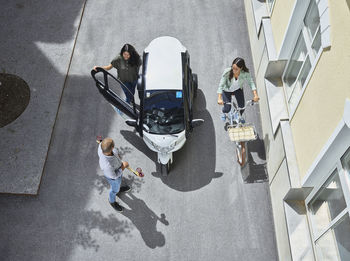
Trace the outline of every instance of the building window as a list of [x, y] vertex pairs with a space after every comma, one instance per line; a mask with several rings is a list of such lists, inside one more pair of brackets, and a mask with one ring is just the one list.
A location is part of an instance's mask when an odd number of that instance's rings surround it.
[[346, 207], [346, 205], [337, 170], [336, 169], [327, 182], [323, 185], [318, 193], [315, 197], [313, 201], [309, 204], [309, 208], [311, 211], [311, 215], [313, 226], [313, 230], [316, 235], [322, 233], [325, 227], [339, 215]]
[[341, 220], [335, 224], [333, 228], [328, 230], [320, 239], [316, 241], [316, 254], [319, 260], [327, 260], [331, 261], [336, 260], [349, 260], [350, 256], [349, 251], [350, 244], [349, 243], [350, 223], [350, 219], [348, 214], [341, 218]]
[[311, 223], [314, 243], [317, 256], [319, 260], [350, 260], [350, 219], [349, 215], [350, 205], [350, 192], [349, 185], [350, 163], [350, 149], [349, 149], [340, 160], [336, 169], [331, 174], [308, 203], [307, 202], [309, 216]]
[[289, 105], [292, 110], [295, 109], [301, 97], [309, 76], [312, 72], [312, 68], [315, 63], [321, 48], [320, 16], [317, 5], [315, 0], [311, 0], [301, 26], [297, 41], [284, 73], [283, 76], [283, 80], [286, 90]]

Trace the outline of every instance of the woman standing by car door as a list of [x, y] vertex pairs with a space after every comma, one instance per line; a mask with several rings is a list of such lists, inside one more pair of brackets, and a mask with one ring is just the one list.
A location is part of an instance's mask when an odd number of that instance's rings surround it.
[[[243, 90], [244, 83], [245, 84], [249, 85], [252, 90], [253, 94], [253, 99], [256, 103], [259, 99], [256, 89], [255, 85], [249, 72], [249, 69], [246, 67], [244, 59], [238, 57], [233, 60], [231, 68], [226, 68], [221, 78], [217, 92], [218, 94], [218, 104], [223, 105], [222, 113], [221, 118], [224, 122], [227, 114], [231, 109], [231, 105], [229, 104], [231, 100], [231, 96], [234, 95], [237, 101], [239, 107], [245, 107], [245, 100]], [[243, 115], [243, 110], [239, 112]]]
[[[141, 65], [141, 59], [135, 48], [129, 44], [125, 44], [122, 48], [119, 55], [112, 60], [110, 64], [105, 66], [101, 66], [102, 69], [109, 70], [113, 68], [113, 67], [117, 69], [118, 79], [125, 85], [127, 89], [122, 87], [124, 92], [126, 96], [126, 102], [129, 103], [131, 102], [135, 93], [135, 89], [137, 82], [139, 69]], [[99, 66], [94, 66], [94, 71]]]

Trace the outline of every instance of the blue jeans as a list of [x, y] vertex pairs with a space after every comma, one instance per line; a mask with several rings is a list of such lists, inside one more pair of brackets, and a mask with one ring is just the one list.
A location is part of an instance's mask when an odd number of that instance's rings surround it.
[[123, 83], [127, 88], [126, 90], [126, 88], [122, 86], [122, 88], [126, 96], [126, 102], [129, 103], [132, 101], [135, 93], [135, 89], [137, 82], [138, 81], [133, 81], [135, 82], [123, 82]]
[[[245, 106], [245, 101], [244, 94], [242, 89], [239, 89], [233, 92], [227, 92], [223, 91], [222, 96], [224, 103], [229, 102], [231, 102], [231, 96], [234, 95], [238, 104], [238, 108], [239, 106], [241, 108]], [[231, 105], [229, 104], [225, 104], [222, 110], [223, 113], [228, 113], [231, 109]], [[242, 115], [244, 111], [245, 110], [241, 110], [240, 113]]]
[[111, 179], [106, 177], [106, 178], [109, 183], [111, 187], [109, 194], [109, 201], [110, 203], [114, 203], [115, 202], [115, 198], [120, 189], [122, 178], [122, 176], [121, 176], [116, 179]]

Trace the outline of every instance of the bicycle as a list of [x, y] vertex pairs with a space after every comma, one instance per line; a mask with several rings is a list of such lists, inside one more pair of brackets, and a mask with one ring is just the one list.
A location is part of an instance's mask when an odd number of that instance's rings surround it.
[[247, 145], [248, 141], [256, 140], [258, 136], [254, 125], [252, 124], [246, 123], [242, 113], [241, 116], [241, 111], [246, 109], [248, 106], [252, 106], [256, 103], [252, 100], [247, 101], [244, 108], [239, 108], [237, 104], [233, 101], [233, 97], [231, 97], [231, 102], [227, 102], [223, 104], [231, 104], [231, 110], [227, 114], [225, 122], [225, 130], [228, 131], [229, 137], [231, 141], [235, 142], [236, 148], [237, 160], [241, 167], [244, 167], [247, 161], [248, 154]]

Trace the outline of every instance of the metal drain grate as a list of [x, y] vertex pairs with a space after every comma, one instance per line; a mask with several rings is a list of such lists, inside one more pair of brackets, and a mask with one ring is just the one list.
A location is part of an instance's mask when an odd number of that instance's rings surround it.
[[17, 119], [24, 111], [29, 104], [30, 96], [30, 90], [28, 84], [24, 80], [19, 77], [15, 75], [10, 74], [0, 73], [0, 128], [5, 126]]

